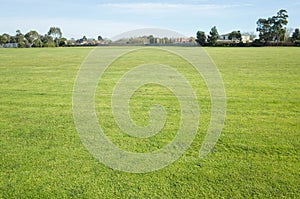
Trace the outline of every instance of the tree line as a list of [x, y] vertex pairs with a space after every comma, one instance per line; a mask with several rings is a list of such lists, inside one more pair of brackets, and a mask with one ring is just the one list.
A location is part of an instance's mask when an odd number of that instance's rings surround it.
[[6, 33], [0, 35], [0, 44], [3, 45], [9, 43], [17, 43], [19, 48], [30, 47], [54, 47], [63, 46], [67, 40], [67, 39], [62, 37], [62, 32], [60, 28], [58, 27], [50, 27], [48, 33], [44, 35], [40, 35], [37, 31], [33, 30], [29, 31], [28, 33], [24, 34], [19, 30], [16, 31], [16, 35], [12, 36]]
[[[254, 33], [247, 33], [246, 35], [250, 37], [251, 40], [253, 40], [252, 45], [255, 46], [259, 46], [277, 44], [291, 43], [300, 46], [300, 34], [299, 27], [295, 29], [291, 36], [286, 27], [288, 23], [288, 14], [286, 10], [282, 9], [277, 12], [277, 15], [270, 17], [266, 19], [264, 18], [259, 18], [257, 22], [257, 26], [256, 30], [259, 34], [259, 38], [255, 40], [256, 36]], [[196, 41], [199, 45], [204, 46], [215, 46], [221, 43], [217, 41], [221, 38], [217, 30], [216, 26], [214, 26], [206, 37], [205, 31], [198, 31], [196, 34]], [[242, 33], [238, 30], [232, 32], [228, 34], [228, 40], [234, 40], [236, 45], [236, 41], [239, 41], [239, 45], [243, 46], [242, 39]]]
[[[255, 39], [257, 35], [253, 32], [243, 34], [244, 36], [248, 36], [252, 42], [251, 42], [250, 46], [259, 46], [279, 44], [289, 44], [296, 45], [300, 46], [300, 32], [298, 27], [291, 33], [291, 29], [287, 29], [288, 19], [288, 13], [285, 9], [280, 9], [276, 15], [271, 17], [265, 18], [259, 18], [257, 22], [257, 26], [256, 30], [259, 34], [259, 38]], [[0, 36], [0, 46], [10, 43], [17, 44], [18, 47], [55, 47], [64, 46], [71, 42], [72, 44], [77, 43], [75, 39], [68, 40], [62, 36], [62, 30], [58, 27], [50, 27], [49, 31], [44, 35], [40, 35], [36, 30], [32, 30], [25, 34], [22, 34], [20, 30], [17, 30], [15, 35], [13, 36], [5, 33]], [[196, 34], [196, 38], [190, 40], [192, 41], [196, 41], [199, 45], [204, 46], [220, 46], [224, 45], [237, 46], [246, 46], [242, 41], [242, 35], [239, 30], [235, 30], [230, 33], [226, 36], [229, 43], [221, 43], [219, 34], [216, 26], [213, 26], [207, 36], [204, 31], [198, 31]], [[76, 40], [80, 43], [84, 43], [88, 40], [84, 35], [82, 39]], [[104, 39], [100, 36], [98, 36], [98, 40], [93, 42], [97, 44]], [[153, 36], [152, 40], [156, 41]], [[150, 39], [149, 39], [151, 44], [151, 38]]]

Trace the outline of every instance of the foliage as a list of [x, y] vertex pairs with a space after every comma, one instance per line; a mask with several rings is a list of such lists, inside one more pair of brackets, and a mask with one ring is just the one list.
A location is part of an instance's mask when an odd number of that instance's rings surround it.
[[211, 30], [208, 36], [208, 39], [207, 39], [210, 45], [214, 46], [216, 43], [219, 37], [219, 36], [216, 26], [214, 26]]
[[98, 41], [103, 41], [104, 40], [102, 36], [99, 35], [98, 37]]
[[50, 27], [49, 32], [48, 30], [48, 35], [53, 37], [54, 39], [54, 41], [56, 45], [57, 48], [59, 45], [60, 40], [62, 36], [62, 32], [60, 28], [58, 27]]
[[42, 42], [40, 38], [40, 36], [38, 32], [34, 30], [33, 30], [29, 31], [29, 32], [25, 34], [25, 38], [26, 38], [30, 46], [31, 48], [31, 46], [36, 47], [42, 47]]
[[242, 36], [240, 31], [232, 31], [229, 35], [229, 37], [228, 35], [229, 40], [237, 40], [241, 41], [242, 40]]
[[50, 35], [46, 34], [45, 35], [41, 37], [41, 41], [43, 42], [43, 47], [55, 47], [55, 44], [53, 39]]
[[292, 35], [292, 41], [295, 42], [296, 40], [300, 40], [300, 33], [299, 28], [296, 28]]
[[196, 37], [197, 37], [196, 41], [199, 45], [204, 46], [206, 42], [206, 37], [205, 32], [201, 31], [198, 31]]
[[276, 16], [270, 17], [268, 19], [260, 18], [257, 22], [257, 29], [256, 29], [259, 33], [260, 40], [263, 41], [267, 42], [270, 41], [275, 41], [279, 42], [280, 41], [284, 41], [285, 37], [286, 30], [285, 27], [288, 23], [288, 15], [286, 10], [282, 9], [279, 11], [278, 11]]

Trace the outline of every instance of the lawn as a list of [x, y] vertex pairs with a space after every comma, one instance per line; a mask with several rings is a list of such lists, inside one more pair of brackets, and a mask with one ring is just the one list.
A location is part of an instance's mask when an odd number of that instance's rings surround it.
[[[117, 59], [107, 70], [99, 82], [95, 98], [98, 121], [109, 139], [124, 150], [145, 153], [159, 149], [172, 140], [176, 133], [180, 116], [180, 107], [175, 97], [169, 90], [154, 84], [150, 84], [139, 88], [132, 97], [130, 103], [130, 114], [137, 125], [146, 126], [149, 122], [148, 109], [155, 104], [164, 105], [168, 118], [165, 128], [158, 134], [148, 139], [133, 138], [121, 132], [115, 123], [110, 108], [110, 97], [115, 84], [122, 75], [134, 66], [148, 61], [157, 62], [172, 66], [188, 79], [197, 96], [201, 115], [198, 132], [192, 144], [182, 157], [172, 164], [160, 170], [142, 174], [127, 173], [109, 168], [95, 159], [84, 146], [74, 124], [72, 106], [72, 93], [78, 70], [87, 55], [91, 52], [93, 48], [5, 49], [0, 49], [0, 155], [0, 198], [243, 198], [300, 198], [300, 48], [210, 48], [206, 49], [221, 73], [226, 88], [227, 104], [226, 119], [222, 134], [213, 151], [203, 159], [199, 159], [199, 150], [204, 139], [210, 117], [210, 97], [204, 82], [190, 65], [180, 58], [168, 52], [153, 48], [143, 48]], [[121, 47], [103, 47], [103, 52], [108, 49]], [[194, 47], [185, 49], [193, 51]]]

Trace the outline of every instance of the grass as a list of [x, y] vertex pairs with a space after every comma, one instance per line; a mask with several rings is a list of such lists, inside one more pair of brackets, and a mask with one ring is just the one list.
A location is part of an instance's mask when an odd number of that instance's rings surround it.
[[130, 108], [132, 117], [137, 124], [146, 125], [148, 121], [147, 111], [150, 106], [157, 103], [165, 105], [170, 118], [162, 132], [150, 139], [142, 139], [132, 138], [120, 132], [114, 122], [109, 109], [109, 94], [116, 80], [133, 65], [152, 60], [169, 64], [185, 75], [190, 81], [197, 94], [201, 111], [201, 120], [197, 136], [192, 145], [178, 161], [159, 171], [143, 174], [132, 174], [113, 170], [98, 162], [84, 147], [74, 126], [72, 108], [72, 92], [75, 79], [81, 64], [92, 48], [60, 48], [58, 49], [0, 49], [0, 150], [0, 198], [204, 198], [300, 198], [300, 192], [300, 66], [300, 48], [210, 48], [206, 49], [220, 70], [225, 83], [227, 98], [227, 113], [225, 125], [221, 136], [213, 152], [203, 160], [198, 160], [198, 153], [206, 131], [209, 118], [209, 95], [202, 80], [197, 77], [190, 66], [184, 64], [181, 59], [171, 54], [157, 50], [145, 49], [129, 54], [113, 63], [101, 80], [105, 87], [99, 87], [96, 94], [97, 114], [106, 117], [99, 117], [99, 122], [110, 139], [121, 148], [132, 151], [145, 152], [156, 150], [172, 140], [178, 119], [178, 104], [169, 90], [156, 85], [148, 85], [140, 88], [131, 99]]

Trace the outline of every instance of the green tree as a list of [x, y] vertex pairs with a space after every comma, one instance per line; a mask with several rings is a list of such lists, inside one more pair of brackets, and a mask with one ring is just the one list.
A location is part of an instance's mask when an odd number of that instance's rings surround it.
[[27, 41], [24, 36], [19, 29], [18, 31], [17, 29], [15, 37], [15, 42], [18, 43], [18, 47], [21, 47], [22, 48], [26, 46], [27, 42]]
[[40, 39], [40, 36], [38, 32], [34, 30], [33, 30], [29, 31], [29, 32], [25, 34], [25, 38], [26, 38], [30, 46], [35, 47], [42, 47], [42, 43]]
[[103, 41], [103, 37], [99, 35], [98, 37], [98, 41]]
[[277, 12], [277, 15], [272, 17], [272, 30], [274, 34], [274, 40], [279, 41], [284, 41], [286, 31], [286, 27], [285, 27], [288, 23], [288, 15], [286, 10], [282, 9]]
[[273, 36], [272, 37], [271, 22], [270, 17], [269, 19], [265, 19], [261, 18], [257, 21], [257, 27], [256, 31], [259, 32], [259, 37], [261, 41], [265, 41], [266, 42], [272, 40]]
[[196, 40], [197, 43], [202, 46], [205, 45], [206, 41], [206, 37], [205, 32], [201, 31], [198, 31], [196, 35], [197, 39]]
[[240, 31], [233, 31], [229, 34], [228, 39], [231, 40], [237, 40], [241, 41], [242, 40], [242, 36]]
[[209, 45], [213, 45], [213, 47], [216, 43], [219, 37], [219, 36], [216, 26], [212, 27], [212, 28], [208, 36], [208, 42], [211, 44]]
[[10, 41], [10, 37], [12, 37], [8, 34], [5, 33], [1, 35], [0, 38], [0, 44], [5, 44], [9, 42]]
[[60, 28], [58, 27], [50, 27], [49, 32], [48, 30], [48, 35], [52, 37], [53, 38], [57, 48], [59, 45], [59, 41], [62, 37], [62, 32]]
[[292, 41], [295, 42], [295, 41], [300, 40], [300, 32], [299, 28], [296, 28], [292, 35]]
[[286, 10], [282, 9], [278, 11], [276, 16], [270, 17], [267, 19], [260, 18], [257, 22], [257, 29], [256, 29], [259, 33], [260, 40], [263, 41], [267, 42], [268, 41], [275, 41], [279, 42], [280, 41], [284, 41], [285, 37], [286, 30], [286, 26], [288, 23], [288, 15]]
[[65, 38], [61, 38], [59, 44], [60, 47], [65, 46], [67, 43], [67, 39]]
[[46, 34], [47, 35], [41, 36], [41, 41], [43, 45], [43, 47], [55, 47], [55, 44], [53, 39], [50, 35]]

